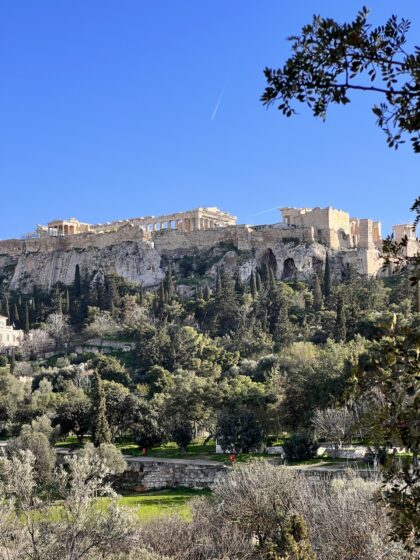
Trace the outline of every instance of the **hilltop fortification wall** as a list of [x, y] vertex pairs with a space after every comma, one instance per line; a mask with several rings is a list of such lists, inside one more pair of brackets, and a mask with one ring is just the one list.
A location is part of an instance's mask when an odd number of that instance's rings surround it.
[[233, 226], [186, 232], [179, 229], [164, 229], [147, 236], [141, 227], [129, 223], [112, 231], [104, 233], [89, 232], [68, 236], [33, 239], [0, 241], [0, 281], [6, 289], [31, 290], [33, 285], [47, 290], [58, 281], [70, 286], [73, 281], [76, 264], [88, 272], [91, 278], [100, 273], [116, 273], [128, 280], [146, 286], [156, 286], [164, 276], [168, 260], [176, 261], [186, 256], [198, 256], [209, 261], [208, 274], [214, 276], [217, 263], [239, 269], [244, 279], [248, 277], [252, 269], [264, 263], [268, 257], [274, 265], [278, 278], [289, 279], [294, 277], [303, 279], [312, 277], [315, 270], [321, 270], [328, 250], [331, 257], [336, 275], [340, 275], [346, 267], [353, 266], [362, 273], [375, 274], [380, 270], [379, 253], [374, 249], [328, 249], [326, 245], [315, 241], [317, 237], [313, 227]]

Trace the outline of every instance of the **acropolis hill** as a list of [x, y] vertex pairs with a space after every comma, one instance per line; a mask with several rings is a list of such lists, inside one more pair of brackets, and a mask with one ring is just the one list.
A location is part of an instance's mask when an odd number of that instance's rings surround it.
[[[30, 291], [34, 285], [48, 291], [57, 281], [69, 285], [73, 282], [76, 264], [94, 280], [98, 274], [115, 273], [142, 286], [156, 286], [163, 277], [170, 260], [181, 287], [187, 261], [192, 272], [200, 265], [200, 274], [210, 279], [214, 277], [218, 266], [222, 265], [233, 272], [237, 270], [245, 280], [253, 269], [269, 261], [274, 268], [279, 279], [311, 279], [315, 273], [321, 271], [328, 251], [331, 259], [333, 273], [340, 278], [350, 267], [362, 274], [377, 275], [382, 272], [381, 247], [381, 227], [379, 222], [368, 219], [353, 218], [346, 212], [332, 208], [280, 208], [282, 218], [279, 223], [268, 225], [237, 225], [236, 217], [215, 207], [207, 207], [155, 217], [151, 216], [98, 224], [83, 223], [74, 218], [52, 221], [45, 225], [38, 225], [35, 232], [20, 240], [0, 241], [0, 279], [4, 289]], [[393, 226], [395, 239], [408, 238], [407, 250], [408, 254], [416, 254], [420, 246], [410, 224]]]

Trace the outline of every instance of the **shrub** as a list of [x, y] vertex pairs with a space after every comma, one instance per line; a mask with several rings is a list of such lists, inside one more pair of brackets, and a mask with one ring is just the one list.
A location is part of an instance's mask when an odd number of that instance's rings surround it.
[[302, 461], [311, 459], [315, 457], [318, 446], [316, 442], [307, 434], [295, 434], [283, 444], [283, 448], [285, 453], [288, 460], [293, 461]]

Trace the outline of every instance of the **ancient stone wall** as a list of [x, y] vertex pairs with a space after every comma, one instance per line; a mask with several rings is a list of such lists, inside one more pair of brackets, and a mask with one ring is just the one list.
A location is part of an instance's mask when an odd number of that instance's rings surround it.
[[131, 458], [127, 460], [128, 470], [120, 477], [119, 484], [123, 489], [140, 492], [169, 488], [182, 487], [197, 489], [211, 488], [215, 483], [223, 478], [227, 473], [230, 467], [214, 462], [160, 459], [156, 458]]
[[[224, 263], [233, 273], [237, 267], [244, 281], [250, 276], [252, 269], [262, 265], [269, 259], [275, 270], [277, 278], [286, 280], [299, 279], [312, 279], [314, 273], [322, 270], [328, 249], [338, 277], [343, 273], [343, 267], [352, 266], [360, 273], [374, 275], [380, 271], [381, 263], [378, 251], [371, 242], [366, 242], [367, 248], [348, 248], [327, 249], [329, 244], [316, 242], [314, 227], [233, 226], [188, 232], [180, 230], [164, 230], [156, 232], [147, 240], [141, 227], [128, 224], [107, 233], [87, 233], [58, 237], [48, 237], [36, 239], [0, 241], [0, 279], [6, 289], [30, 291], [33, 285], [49, 290], [58, 281], [70, 286], [74, 279], [75, 269], [77, 265], [93, 279], [98, 275], [115, 273], [128, 280], [146, 287], [156, 286], [164, 276], [168, 260], [175, 262], [185, 256], [209, 260], [205, 275], [216, 276], [217, 267]], [[368, 239], [373, 223], [366, 221]]]

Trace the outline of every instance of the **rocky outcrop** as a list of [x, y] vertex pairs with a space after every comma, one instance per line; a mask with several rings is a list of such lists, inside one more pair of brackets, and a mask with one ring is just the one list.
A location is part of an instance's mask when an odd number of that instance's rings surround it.
[[304, 228], [294, 231], [273, 227], [254, 228], [247, 226], [237, 226], [188, 232], [173, 230], [157, 231], [151, 240], [144, 239], [144, 232], [138, 227], [129, 224], [117, 230], [102, 234], [88, 233], [64, 237], [0, 241], [0, 281], [4, 289], [30, 291], [33, 286], [48, 290], [58, 281], [70, 286], [73, 281], [76, 265], [88, 273], [91, 280], [97, 275], [115, 273], [129, 281], [148, 287], [157, 286], [164, 276], [168, 261], [172, 261], [182, 292], [182, 276], [189, 276], [185, 271], [185, 265], [191, 265], [190, 273], [214, 278], [220, 265], [232, 272], [239, 271], [243, 280], [248, 279], [253, 269], [267, 262], [274, 268], [279, 279], [311, 279], [315, 272], [320, 272], [329, 249], [334, 274], [339, 277], [349, 265], [364, 274], [376, 274], [380, 269], [381, 263], [378, 251], [357, 249], [334, 251], [319, 243], [313, 242]]

